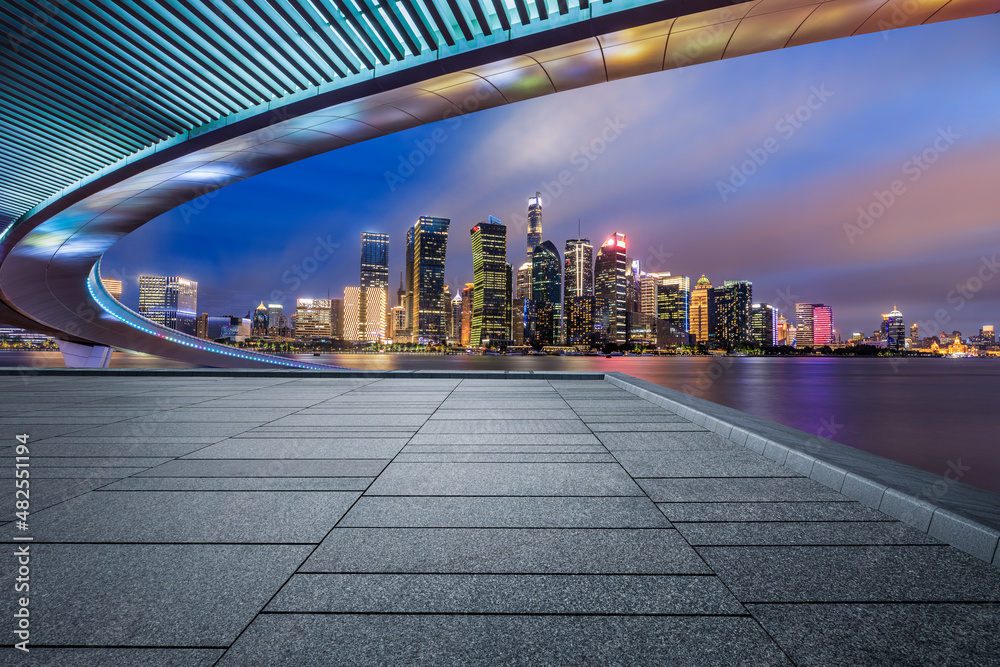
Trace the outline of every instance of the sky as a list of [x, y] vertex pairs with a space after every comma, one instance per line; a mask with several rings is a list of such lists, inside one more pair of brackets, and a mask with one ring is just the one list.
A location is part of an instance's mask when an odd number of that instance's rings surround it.
[[[543, 205], [543, 236], [561, 250], [578, 229], [597, 246], [615, 231], [627, 234], [630, 254], [646, 269], [699, 278], [752, 281], [754, 299], [793, 313], [795, 301], [833, 305], [836, 327], [846, 339], [853, 331], [872, 332], [894, 305], [926, 335], [956, 329], [973, 336], [982, 324], [1000, 323], [1000, 18], [995, 15], [848, 38], [715, 62], [573, 90], [427, 125], [316, 156], [232, 185], [151, 221], [113, 247], [102, 261], [102, 274], [124, 278], [126, 305], [137, 307], [139, 274], [180, 275], [199, 281], [199, 312], [242, 315], [262, 301], [282, 303], [292, 313], [296, 297], [342, 297], [344, 287], [359, 284], [361, 232], [390, 234], [390, 283], [394, 291], [404, 265], [405, 232], [421, 214], [451, 218], [445, 277], [453, 293], [473, 277], [469, 229], [492, 214], [508, 224], [508, 259], [516, 268], [526, 259], [526, 199], [539, 190]], [[313, 261], [317, 247], [329, 251], [329, 260]]]

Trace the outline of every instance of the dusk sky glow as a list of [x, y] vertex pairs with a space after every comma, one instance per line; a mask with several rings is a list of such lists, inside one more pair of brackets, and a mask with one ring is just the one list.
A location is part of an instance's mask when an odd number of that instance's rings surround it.
[[[420, 214], [451, 218], [445, 281], [453, 291], [473, 278], [469, 229], [492, 214], [508, 225], [508, 259], [516, 268], [524, 259], [526, 198], [541, 190], [544, 236], [562, 252], [565, 239], [577, 237], [577, 219], [595, 246], [617, 231], [627, 233], [631, 254], [646, 268], [713, 280], [752, 280], [755, 300], [777, 304], [787, 315], [795, 310], [780, 297], [832, 305], [843, 338], [856, 330], [870, 334], [895, 303], [909, 324], [945, 313], [940, 329], [974, 335], [982, 324], [1000, 324], [1000, 264], [993, 263], [1000, 237], [1000, 16], [992, 15], [779, 50], [583, 88], [409, 130], [305, 160], [244, 181], [157, 218], [116, 245], [102, 260], [103, 275], [125, 277], [124, 303], [137, 306], [138, 273], [178, 274], [199, 281], [199, 312], [239, 315], [276, 297], [291, 313], [296, 297], [343, 297], [343, 287], [358, 284], [361, 231], [390, 233], [390, 283], [394, 292], [403, 264], [405, 233]], [[288, 280], [293, 266], [312, 256], [320, 237], [341, 245], [306, 281]], [[435, 148], [410, 175], [399, 164], [422, 145]], [[745, 184], [732, 174], [756, 155], [758, 164], [748, 163]], [[407, 176], [389, 187], [386, 172]], [[589, 158], [581, 146], [606, 147]], [[873, 214], [859, 225], [859, 207]]]

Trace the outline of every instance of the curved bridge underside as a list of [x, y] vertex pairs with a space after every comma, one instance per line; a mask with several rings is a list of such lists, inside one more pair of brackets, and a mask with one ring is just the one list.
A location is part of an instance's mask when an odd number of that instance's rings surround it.
[[[4, 88], [23, 92], [5, 112], [5, 145], [0, 153], [0, 322], [47, 333], [65, 341], [124, 348], [196, 364], [215, 366], [314, 366], [212, 344], [160, 327], [122, 306], [103, 291], [98, 275], [100, 257], [121, 238], [162, 213], [226, 185], [317, 154], [442, 119], [606, 81], [791, 46], [1000, 11], [1000, 0], [761, 0], [728, 6], [716, 0], [653, 2], [620, 0], [569, 7], [566, 0], [506, 2], [402, 0], [389, 4], [278, 0], [242, 0], [193, 8], [191, 3], [95, 3], [86, 10], [74, 5], [35, 20], [34, 38], [7, 50], [12, 63]], [[145, 97], [130, 110], [96, 121], [79, 100], [88, 96], [97, 106], [117, 76], [120, 84], [142, 78], [145, 88], [129, 91]], [[128, 56], [130, 48], [158, 43], [164, 52]], [[39, 53], [67, 57], [60, 70]], [[4, 28], [22, 28], [5, 8]], [[207, 53], [215, 69], [195, 67]], [[103, 50], [81, 51], [81, 45], [99, 42]]]

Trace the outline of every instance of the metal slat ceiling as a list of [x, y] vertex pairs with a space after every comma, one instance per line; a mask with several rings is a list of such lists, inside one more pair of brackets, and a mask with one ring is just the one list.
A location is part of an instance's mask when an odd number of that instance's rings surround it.
[[[43, 200], [140, 150], [213, 121], [319, 86], [324, 86], [435, 51], [503, 33], [524, 24], [542, 28], [550, 15], [543, 0], [533, 0], [530, 9], [524, 0], [154, 0], [87, 0], [41, 3], [30, 0], [5, 0], [0, 6], [0, 30], [7, 34], [0, 44], [0, 80], [7, 100], [0, 108], [0, 231]], [[560, 14], [587, 7], [587, 0], [559, 0]], [[615, 10], [650, 4], [654, 0], [615, 0]]]

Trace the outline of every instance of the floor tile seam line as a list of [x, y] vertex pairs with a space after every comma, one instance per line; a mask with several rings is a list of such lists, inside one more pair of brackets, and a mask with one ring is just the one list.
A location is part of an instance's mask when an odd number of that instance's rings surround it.
[[693, 548], [714, 547], [724, 548], [745, 547], [778, 548], [805, 547], [840, 548], [855, 547], [882, 547], [886, 546], [899, 547], [908, 547], [927, 546], [940, 547], [951, 546], [946, 544], [883, 542], [845, 543], [769, 543], [765, 544], [735, 543], [715, 543], [707, 544], [695, 542], [689, 543]]
[[396, 577], [405, 576], [448, 576], [487, 577], [546, 577], [581, 578], [588, 577], [611, 578], [617, 577], [642, 578], [693, 578], [718, 579], [717, 575], [710, 573], [681, 572], [675, 573], [637, 572], [633, 573], [611, 572], [606, 573], [598, 572], [546, 572], [533, 571], [519, 572], [444, 571], [322, 571], [312, 571], [300, 572], [295, 576], [392, 576]]
[[602, 532], [617, 531], [672, 531], [677, 529], [672, 526], [649, 526], [621, 527], [609, 526], [605, 527], [585, 526], [576, 527], [570, 526], [419, 526], [365, 525], [352, 525], [339, 526], [343, 529], [362, 529], [366, 530], [379, 529], [404, 530], [462, 530], [493, 531], [534, 530], [557, 531], [598, 531]]
[[827, 600], [805, 601], [801, 600], [783, 601], [747, 601], [746, 604], [762, 606], [773, 605], [793, 605], [797, 606], [814, 605], [877, 605], [881, 606], [904, 605], [934, 605], [938, 606], [959, 605], [971, 605], [1000, 608], [1000, 600], [936, 600], [932, 599], [922, 600], [875, 600], [853, 599], [851, 600]]
[[752, 618], [751, 614], [722, 613], [716, 614], [710, 613], [680, 612], [676, 613], [660, 612], [585, 612], [499, 611], [495, 612], [481, 611], [360, 611], [273, 610], [261, 612], [261, 615], [338, 616], [350, 615], [355, 616], [461, 616], [514, 617], [641, 617], [729, 618]]
[[[361, 492], [341, 515], [330, 529], [323, 537], [292, 571], [286, 579], [279, 586], [275, 588], [274, 592], [237, 635], [230, 646], [235, 645], [243, 635], [252, 625], [260, 615], [271, 603], [301, 568], [313, 555], [325, 539], [329, 537], [365, 494], [365, 492]], [[398, 455], [398, 453], [382, 468], [372, 481], [368, 488], [380, 477]], [[213, 664], [214, 667], [220, 663], [228, 652], [228, 647]], [[446, 396], [445, 400], [452, 395], [461, 382], [459, 381]], [[376, 384], [378, 380], [362, 385], [366, 387]], [[341, 395], [350, 394], [358, 388], [353, 388]], [[403, 446], [407, 444], [415, 436], [414, 432]]]
[[[108, 545], [157, 546], [286, 546], [316, 546], [319, 542], [258, 542], [230, 541], [139, 541], [132, 540], [112, 541], [93, 541], [89, 540], [73, 541], [48, 540], [36, 537], [30, 544], [36, 545], [40, 544], [53, 545]], [[9, 545], [20, 544], [24, 542], [5, 542]]]
[[[37, 643], [32, 641], [30, 645], [30, 649], [63, 649], [67, 650], [90, 649], [121, 649], [144, 650], [225, 650], [228, 646], [184, 645], [148, 645], [106, 644], [53, 644]], [[14, 648], [14, 644], [0, 644], [0, 648]]]
[[[190, 489], [176, 488], [170, 489], [144, 488], [133, 488], [115, 489], [102, 487], [101, 489], [93, 491], [103, 493], [229, 493], [350, 493], [360, 493], [362, 489], [315, 489], [311, 488], [293, 489], [263, 489], [259, 488], [203, 489], [194, 488]], [[167, 478], [150, 478], [154, 479], [169, 479]], [[275, 478], [279, 479], [289, 479], [287, 478]]]
[[891, 519], [846, 519], [814, 520], [808, 519], [798, 520], [792, 519], [770, 520], [763, 519], [757, 520], [724, 520], [709, 519], [705, 520], [671, 520], [675, 524], [692, 524], [696, 525], [709, 523], [724, 524], [836, 524], [841, 523], [848, 524], [863, 523], [880, 524], [887, 523], [891, 524], [902, 523], [897, 520]]
[[[789, 653], [763, 625], [758, 618], [754, 617], [741, 599], [735, 593], [720, 574], [688, 540], [679, 530], [678, 532], [679, 536], [688, 547], [694, 552], [705, 567], [717, 577], [721, 585], [743, 610], [752, 617], [754, 621], [765, 635], [779, 651], [783, 654], [790, 664], [797, 664], [792, 658]], [[647, 496], [652, 504], [659, 509], [660, 509], [639, 482], [633, 477], [633, 481]], [[605, 374], [605, 382], [614, 386], [619, 386], [612, 381], [611, 376]], [[670, 521], [669, 516], [662, 512], [666, 520]], [[646, 401], [654, 405], [656, 404], [651, 401]], [[632, 475], [626, 469], [626, 474]]]

